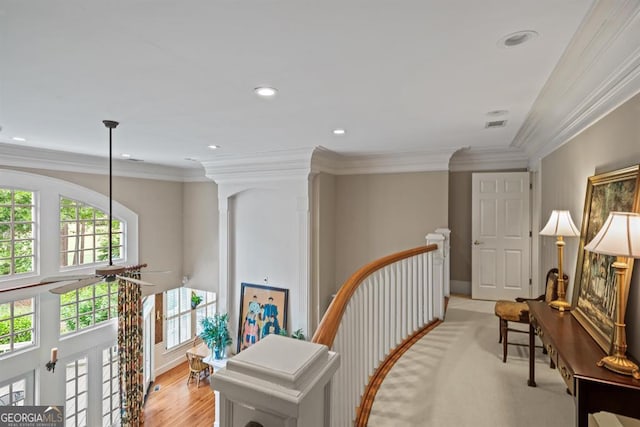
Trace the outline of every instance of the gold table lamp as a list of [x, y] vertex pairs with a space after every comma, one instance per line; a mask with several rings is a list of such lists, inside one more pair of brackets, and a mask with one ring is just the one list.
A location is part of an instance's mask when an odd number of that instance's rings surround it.
[[603, 366], [615, 372], [626, 375], [630, 375], [640, 380], [640, 373], [637, 365], [626, 358], [626, 334], [624, 320], [626, 308], [622, 298], [626, 293], [626, 285], [625, 276], [627, 268], [627, 258], [640, 258], [640, 215], [635, 213], [621, 212], [611, 212], [604, 224], [590, 243], [583, 248], [594, 253], [616, 256], [616, 261], [611, 265], [615, 268], [616, 280], [616, 316], [614, 334], [613, 354], [605, 357], [598, 362], [598, 366]]
[[569, 310], [571, 305], [566, 299], [566, 287], [564, 282], [563, 265], [563, 251], [565, 244], [563, 236], [572, 237], [578, 237], [580, 234], [574, 223], [568, 210], [553, 210], [547, 223], [544, 228], [540, 231], [539, 235], [550, 236], [557, 236], [556, 244], [558, 253], [558, 271], [557, 288], [558, 298], [549, 304], [553, 308], [557, 309], [561, 311]]

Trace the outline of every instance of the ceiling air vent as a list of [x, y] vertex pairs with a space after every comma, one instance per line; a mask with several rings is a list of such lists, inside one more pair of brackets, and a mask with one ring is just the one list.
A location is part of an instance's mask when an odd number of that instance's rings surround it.
[[486, 122], [485, 127], [486, 128], [497, 128], [506, 126], [507, 120], [498, 120], [494, 121], [490, 121]]
[[127, 158], [126, 161], [135, 162], [144, 162], [144, 160], [135, 158]]

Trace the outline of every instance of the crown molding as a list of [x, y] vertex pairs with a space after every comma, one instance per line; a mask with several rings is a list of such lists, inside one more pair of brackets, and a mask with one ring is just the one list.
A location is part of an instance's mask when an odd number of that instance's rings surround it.
[[302, 148], [300, 149], [282, 150], [267, 152], [243, 154], [225, 154], [217, 156], [215, 159], [200, 161], [205, 170], [205, 176], [219, 184], [237, 183], [270, 180], [307, 179], [311, 171], [311, 159], [314, 148]]
[[636, 0], [602, 0], [594, 3], [590, 12], [582, 24], [536, 100], [528, 117], [511, 144], [512, 147], [521, 148], [528, 154], [530, 167], [537, 165], [541, 159], [578, 134], [640, 91], [640, 48], [637, 43], [640, 38], [640, 3]]
[[[70, 172], [109, 175], [108, 160], [103, 157], [46, 149], [20, 146], [12, 144], [0, 143], [0, 165], [4, 166], [37, 169], [43, 169]], [[113, 164], [113, 174], [117, 176], [170, 181], [186, 182], [207, 181], [203, 169], [199, 168], [186, 169], [141, 162], [133, 162], [124, 160], [114, 159]]]
[[205, 169], [206, 176], [220, 184], [236, 183], [269, 180], [276, 180], [306, 178], [311, 174], [324, 172], [336, 175], [386, 173], [422, 172], [427, 171], [447, 171], [449, 167], [449, 160], [457, 148], [425, 151], [394, 153], [374, 153], [362, 155], [343, 155], [321, 147], [315, 147], [238, 155], [231, 154], [218, 156], [214, 159], [201, 162]]
[[317, 147], [314, 152], [312, 162], [312, 171], [317, 172], [326, 172], [336, 175], [415, 172], [438, 171], [448, 171], [450, 158], [459, 147], [436, 150], [392, 153], [376, 153], [356, 155], [342, 155], [331, 151], [323, 147]]
[[516, 148], [493, 147], [481, 148], [471, 148], [467, 147], [456, 152], [452, 157], [450, 163], [450, 171], [482, 171], [512, 169], [527, 169], [529, 161], [527, 154], [522, 149]]

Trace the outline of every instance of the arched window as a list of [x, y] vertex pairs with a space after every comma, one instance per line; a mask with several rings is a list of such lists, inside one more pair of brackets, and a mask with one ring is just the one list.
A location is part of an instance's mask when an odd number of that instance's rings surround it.
[[[42, 278], [70, 273], [77, 274], [93, 274], [96, 265], [105, 264], [108, 257], [108, 218], [109, 200], [107, 196], [72, 183], [45, 176], [10, 170], [0, 169], [0, 288], [8, 288], [37, 282]], [[60, 299], [60, 334], [64, 335], [91, 327], [117, 316], [117, 287], [106, 283], [99, 283], [62, 295]], [[38, 297], [0, 303], [0, 357], [38, 342], [37, 309]], [[113, 205], [113, 260], [125, 264], [134, 264], [138, 263], [137, 214], [115, 201]], [[25, 301], [29, 301], [30, 310], [27, 314]]]
[[[41, 175], [4, 169], [0, 169], [0, 189], [6, 190], [0, 194], [0, 263], [16, 274], [3, 274], [0, 266], [0, 288], [7, 288], [36, 282], [39, 278], [59, 275], [72, 271], [76, 274], [92, 274], [96, 264], [103, 264], [107, 257], [106, 248], [107, 238], [109, 197], [84, 187], [65, 181]], [[124, 264], [138, 264], [138, 218], [135, 213], [114, 200], [113, 205], [114, 231], [114, 258]], [[1, 248], [11, 247], [10, 251]]]
[[[108, 230], [109, 221], [108, 214], [92, 206], [77, 200], [61, 196], [60, 201], [60, 267], [77, 266], [100, 263], [108, 260], [109, 228]], [[122, 221], [112, 218], [112, 257], [114, 261], [122, 260], [123, 250], [124, 234]]]

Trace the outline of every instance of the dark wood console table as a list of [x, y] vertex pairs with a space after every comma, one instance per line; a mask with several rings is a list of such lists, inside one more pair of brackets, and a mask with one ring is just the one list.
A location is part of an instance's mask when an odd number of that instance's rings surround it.
[[549, 307], [546, 303], [538, 301], [528, 301], [530, 312], [529, 347], [529, 386], [535, 387], [535, 334], [539, 336], [551, 359], [551, 365], [557, 367], [576, 403], [576, 425], [580, 427], [588, 427], [588, 414], [601, 411], [605, 411], [640, 419], [640, 381], [596, 366], [596, 362], [604, 356], [604, 352], [586, 331], [569, 312], [560, 312]]

